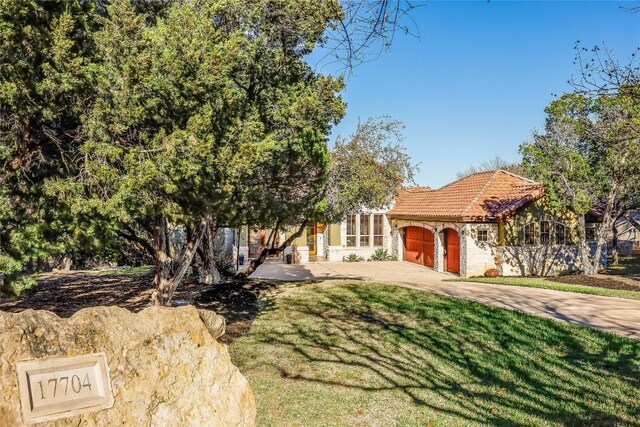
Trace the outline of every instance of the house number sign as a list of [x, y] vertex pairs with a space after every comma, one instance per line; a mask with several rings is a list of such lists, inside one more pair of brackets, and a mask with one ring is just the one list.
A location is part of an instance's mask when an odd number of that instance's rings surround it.
[[47, 421], [112, 407], [113, 399], [106, 356], [102, 353], [60, 358], [41, 359], [17, 362], [16, 367], [23, 418], [24, 423], [33, 423]]

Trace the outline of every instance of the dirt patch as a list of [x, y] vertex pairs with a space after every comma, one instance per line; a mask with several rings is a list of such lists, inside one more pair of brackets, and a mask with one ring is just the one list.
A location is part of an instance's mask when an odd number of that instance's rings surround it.
[[579, 285], [602, 288], [621, 290], [640, 291], [640, 282], [631, 278], [616, 276], [599, 274], [597, 275], [569, 275], [550, 278], [548, 280], [561, 283]]
[[[150, 297], [153, 290], [153, 276], [149, 274], [136, 276], [118, 275], [98, 275], [86, 272], [46, 274], [20, 299], [16, 300], [0, 295], [0, 310], [8, 312], [19, 312], [27, 309], [46, 310], [56, 313], [59, 317], [68, 317], [82, 308], [98, 306], [117, 306], [125, 308], [133, 312], [137, 312], [150, 305]], [[226, 333], [220, 340], [228, 344], [248, 330], [259, 311], [268, 307], [268, 300], [261, 300], [261, 295], [275, 288], [274, 284], [265, 281], [229, 282], [213, 286], [205, 286], [192, 279], [185, 279], [174, 293], [174, 302], [181, 304], [192, 304], [199, 308], [209, 309], [226, 318], [227, 326]]]
[[220, 284], [203, 291], [195, 300], [195, 305], [200, 308], [209, 309], [224, 317], [227, 323], [225, 336], [219, 337], [219, 341], [229, 344], [248, 331], [258, 313], [271, 307], [270, 299], [263, 297], [271, 291], [275, 289], [276, 285], [270, 282], [262, 281], [251, 281], [241, 284], [233, 282]]

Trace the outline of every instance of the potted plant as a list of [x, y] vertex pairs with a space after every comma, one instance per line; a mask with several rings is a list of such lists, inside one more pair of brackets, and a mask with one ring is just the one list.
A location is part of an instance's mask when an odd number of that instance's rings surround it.
[[485, 271], [484, 276], [488, 278], [494, 278], [499, 276], [499, 274], [498, 270], [494, 268], [490, 268]]

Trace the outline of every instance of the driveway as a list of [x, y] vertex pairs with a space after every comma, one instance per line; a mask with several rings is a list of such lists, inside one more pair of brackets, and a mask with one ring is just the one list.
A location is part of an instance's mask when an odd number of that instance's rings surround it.
[[291, 281], [302, 280], [353, 279], [381, 282], [428, 291], [447, 296], [467, 299], [542, 316], [566, 322], [590, 327], [633, 338], [640, 338], [640, 301], [534, 288], [462, 282], [443, 282], [442, 279], [450, 279], [456, 277], [443, 273], [439, 273], [425, 267], [403, 262], [321, 263], [313, 263], [302, 265], [290, 265], [273, 262], [267, 262], [258, 268], [251, 277]]

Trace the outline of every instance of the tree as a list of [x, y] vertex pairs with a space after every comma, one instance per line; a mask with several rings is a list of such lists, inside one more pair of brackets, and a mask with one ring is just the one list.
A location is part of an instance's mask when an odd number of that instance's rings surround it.
[[[583, 69], [589, 70], [574, 93], [566, 94], [551, 103], [546, 109], [548, 116], [544, 133], [535, 133], [532, 141], [521, 146], [524, 167], [531, 175], [545, 183], [547, 197], [553, 205], [571, 209], [579, 215], [579, 232], [581, 243], [582, 263], [586, 273], [591, 274], [597, 272], [602, 254], [606, 248], [608, 236], [617, 219], [637, 197], [637, 183], [640, 177], [640, 87], [637, 73], [627, 73], [635, 67], [619, 67], [615, 61], [599, 60], [599, 48], [592, 52], [596, 57], [589, 67]], [[594, 257], [590, 257], [590, 251], [586, 242], [585, 215], [595, 209], [602, 220], [596, 230], [596, 245]], [[602, 73], [607, 79], [593, 79], [596, 73]]]
[[[364, 123], [359, 123], [356, 130], [348, 139], [338, 138], [333, 149], [330, 153], [326, 180], [320, 192], [310, 187], [296, 187], [293, 192], [287, 187], [272, 187], [272, 191], [268, 193], [269, 199], [276, 200], [276, 208], [267, 206], [264, 211], [265, 215], [260, 226], [272, 229], [264, 248], [257, 258], [253, 259], [241, 276], [246, 278], [263, 262], [269, 254], [280, 253], [302, 234], [309, 223], [319, 222], [328, 223], [341, 221], [347, 213], [354, 213], [364, 208], [378, 209], [388, 206], [404, 183], [411, 182], [418, 167], [412, 163], [402, 144], [402, 123], [385, 116], [380, 118], [370, 118]], [[289, 210], [287, 198], [297, 197], [307, 192], [314, 197], [315, 203], [297, 206]], [[280, 230], [294, 228], [298, 229], [279, 245], [275, 245], [277, 234]]]
[[327, 33], [323, 45], [327, 53], [323, 59], [341, 63], [345, 71], [350, 71], [360, 64], [375, 60], [386, 50], [390, 48], [398, 32], [416, 37], [419, 35], [418, 27], [411, 15], [415, 8], [425, 5], [418, 2], [403, 0], [390, 1], [386, 0], [341, 0], [341, 19], [335, 22]]
[[[342, 87], [342, 81], [314, 73], [302, 59], [321, 38], [329, 22], [336, 19], [336, 3], [310, 1], [306, 8], [293, 1], [222, 2], [210, 0], [174, 3], [154, 19], [135, 9], [129, 0], [115, 0], [106, 7], [101, 30], [95, 34], [97, 65], [92, 69], [96, 95], [83, 124], [84, 139], [77, 156], [80, 173], [70, 179], [51, 180], [49, 191], [57, 194], [78, 213], [95, 213], [121, 225], [121, 235], [142, 244], [153, 256], [156, 264], [154, 301], [167, 306], [198, 250], [210, 248], [217, 226], [259, 221], [273, 204], [262, 190], [277, 184], [319, 186], [326, 177], [326, 140], [331, 125], [341, 118], [345, 108], [337, 93]], [[311, 190], [298, 199], [288, 197], [289, 211], [312, 204], [317, 195]], [[185, 229], [183, 244], [172, 245], [171, 228]]]
[[87, 73], [87, 65], [92, 62], [92, 33], [96, 24], [96, 16], [92, 3], [76, 0], [61, 0], [45, 1], [16, 0], [0, 3], [0, 50], [2, 54], [0, 61], [0, 269], [11, 279], [20, 274], [26, 266], [33, 266], [77, 243], [76, 238], [89, 218], [72, 218], [67, 207], [43, 193], [43, 183], [47, 178], [72, 174], [70, 154], [79, 143], [80, 118], [91, 88]]
[[519, 163], [509, 162], [503, 159], [500, 155], [496, 155], [495, 157], [487, 161], [482, 162], [479, 164], [474, 166], [470, 166], [466, 169], [456, 173], [457, 178], [460, 179], [478, 172], [495, 170], [500, 169], [522, 176], [526, 176], [526, 172]]
[[[209, 272], [214, 268], [210, 254], [217, 227], [245, 224], [289, 224], [300, 218], [319, 218], [325, 207], [323, 193], [328, 176], [329, 158], [327, 139], [332, 125], [343, 117], [345, 106], [338, 94], [343, 89], [343, 81], [314, 72], [304, 60], [314, 47], [327, 41], [327, 30], [345, 28], [343, 19], [364, 10], [369, 18], [375, 17], [368, 40], [378, 40], [395, 31], [402, 6], [377, 1], [374, 9], [354, 9], [356, 2], [272, 0], [114, 1], [52, 0], [19, 0], [1, 4], [2, 24], [0, 35], [3, 51], [1, 85], [0, 200], [0, 268], [20, 271], [25, 260], [44, 259], [84, 243], [127, 240], [149, 252], [156, 262], [155, 302], [166, 306], [199, 249]], [[174, 229], [183, 229], [184, 240], [174, 239]]]

